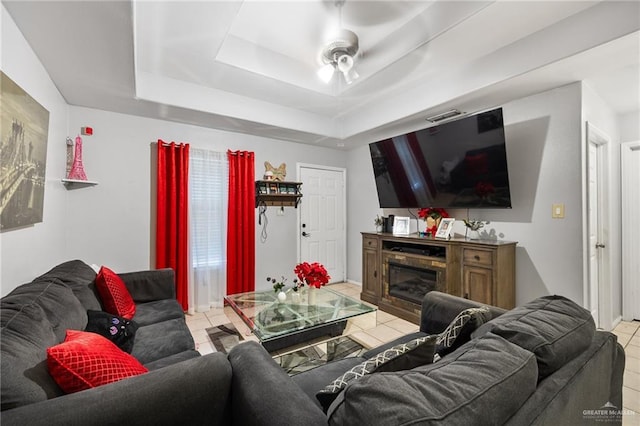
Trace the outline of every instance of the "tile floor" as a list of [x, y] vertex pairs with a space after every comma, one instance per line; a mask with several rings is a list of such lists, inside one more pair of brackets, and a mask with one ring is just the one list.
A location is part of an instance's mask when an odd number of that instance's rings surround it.
[[[617, 335], [619, 343], [625, 348], [626, 360], [624, 377], [623, 400], [623, 405], [627, 413], [623, 418], [623, 426], [640, 426], [640, 321], [627, 322], [623, 321], [617, 325], [613, 332]], [[418, 331], [418, 326], [409, 322], [382, 311], [377, 311], [369, 314], [362, 315], [349, 320], [344, 333], [367, 347], [374, 347], [411, 332]], [[230, 307], [210, 309], [210, 311], [187, 316], [187, 322], [196, 343], [196, 349], [203, 355], [214, 351], [205, 330], [210, 327], [232, 322], [238, 331], [243, 334], [245, 340], [258, 340], [250, 332], [248, 328]], [[361, 287], [350, 283], [330, 284], [332, 289], [354, 298], [359, 299]], [[290, 351], [296, 348], [288, 348], [285, 352]]]

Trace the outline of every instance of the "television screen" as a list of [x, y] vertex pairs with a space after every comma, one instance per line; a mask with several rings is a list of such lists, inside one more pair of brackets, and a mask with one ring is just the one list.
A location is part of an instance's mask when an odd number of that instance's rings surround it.
[[379, 201], [381, 208], [413, 208], [430, 207], [453, 208], [511, 208], [511, 203], [502, 112], [502, 108], [493, 110], [369, 144]]

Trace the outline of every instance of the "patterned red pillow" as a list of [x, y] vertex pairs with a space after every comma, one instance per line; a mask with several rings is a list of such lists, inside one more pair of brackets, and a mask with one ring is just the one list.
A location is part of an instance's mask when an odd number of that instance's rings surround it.
[[109, 268], [102, 266], [96, 278], [96, 286], [106, 312], [123, 317], [130, 320], [135, 315], [136, 309], [135, 303], [121, 278]]
[[73, 330], [67, 330], [65, 341], [47, 349], [47, 363], [50, 373], [56, 382], [65, 392], [70, 393], [92, 388], [144, 373], [148, 371], [137, 359], [121, 350], [114, 344], [104, 337], [95, 333]]

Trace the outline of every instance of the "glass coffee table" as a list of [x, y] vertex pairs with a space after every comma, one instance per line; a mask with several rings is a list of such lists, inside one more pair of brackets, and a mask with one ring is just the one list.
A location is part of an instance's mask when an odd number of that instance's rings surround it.
[[312, 291], [317, 291], [315, 303], [309, 305], [308, 298], [308, 288], [304, 287], [297, 292], [288, 291], [286, 301], [280, 303], [274, 291], [254, 292], [242, 293], [226, 296], [225, 300], [249, 327], [251, 331], [255, 334], [267, 351], [271, 352], [309, 341], [316, 338], [327, 335], [334, 337], [341, 335], [349, 318], [375, 311], [375, 308], [325, 287]]

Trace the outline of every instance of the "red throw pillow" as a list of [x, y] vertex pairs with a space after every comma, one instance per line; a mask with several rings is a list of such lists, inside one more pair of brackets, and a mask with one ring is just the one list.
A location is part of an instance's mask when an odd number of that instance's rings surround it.
[[71, 393], [92, 388], [144, 373], [148, 371], [137, 359], [121, 350], [114, 344], [104, 337], [95, 333], [73, 330], [67, 330], [65, 341], [47, 349], [47, 363], [50, 373], [58, 385], [67, 393]]
[[136, 310], [135, 304], [130, 294], [121, 278], [109, 268], [102, 266], [96, 278], [96, 286], [106, 312], [123, 317], [130, 320], [134, 317]]

